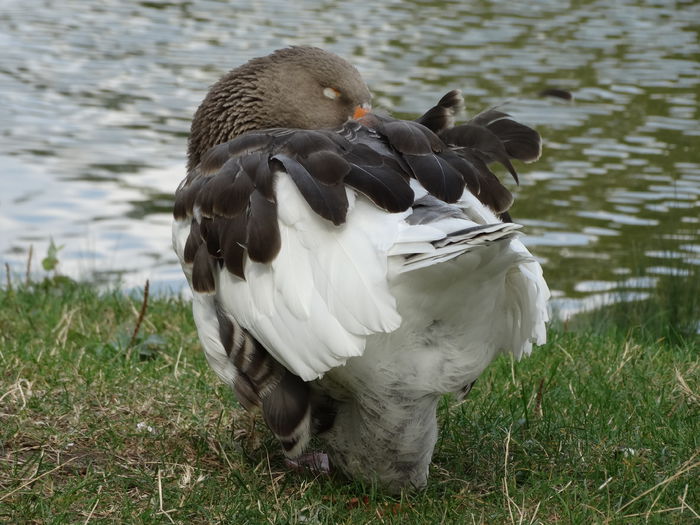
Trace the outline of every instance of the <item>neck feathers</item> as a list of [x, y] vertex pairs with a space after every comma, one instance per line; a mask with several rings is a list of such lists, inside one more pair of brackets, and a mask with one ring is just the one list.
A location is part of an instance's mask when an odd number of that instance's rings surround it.
[[195, 168], [199, 163], [203, 154], [211, 147], [228, 141], [247, 131], [268, 127], [263, 103], [264, 91], [259, 85], [260, 79], [256, 76], [253, 65], [249, 63], [230, 72], [214, 84], [197, 110], [193, 118], [188, 145], [188, 172]]

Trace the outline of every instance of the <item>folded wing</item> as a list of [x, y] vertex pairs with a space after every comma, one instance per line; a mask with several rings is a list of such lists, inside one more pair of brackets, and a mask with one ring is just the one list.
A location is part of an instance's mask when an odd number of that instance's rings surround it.
[[[539, 155], [539, 134], [493, 109], [481, 114], [465, 125], [454, 126], [454, 114], [462, 99], [457, 92], [450, 92], [418, 122], [402, 121], [370, 114], [337, 130], [274, 129], [248, 133], [211, 149], [188, 175], [177, 191], [174, 213], [176, 220], [175, 245], [195, 293], [211, 296], [209, 307], [232, 319], [281, 365], [305, 381], [317, 378], [330, 369], [363, 352], [367, 334], [393, 331], [402, 323], [388, 284], [388, 257], [410, 249], [401, 236], [416, 199], [411, 181], [439, 202], [454, 203], [462, 198], [465, 188], [496, 213], [506, 212], [513, 198], [487, 165], [499, 161], [518, 180], [510, 159], [533, 160]], [[484, 230], [463, 233], [464, 241], [487, 240], [509, 235], [512, 230], [495, 225]], [[445, 256], [457, 256], [456, 242], [436, 247]], [[407, 268], [429, 263], [430, 257], [415, 258]], [[227, 376], [246, 375], [243, 366], [234, 366], [238, 371]], [[212, 352], [223, 352], [219, 344]]]

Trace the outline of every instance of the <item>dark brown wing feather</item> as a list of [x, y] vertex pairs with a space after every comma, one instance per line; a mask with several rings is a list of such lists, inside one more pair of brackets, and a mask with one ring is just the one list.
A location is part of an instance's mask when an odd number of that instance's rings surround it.
[[210, 198], [211, 206], [207, 206], [203, 203], [201, 204], [203, 213], [209, 216], [219, 216], [228, 218], [232, 218], [238, 216], [246, 210], [252, 193], [256, 187], [254, 182], [245, 170], [241, 170], [237, 159], [231, 159], [227, 164], [231, 163], [238, 168], [232, 181], [218, 191], [214, 184], [210, 184]]
[[481, 202], [497, 213], [502, 213], [508, 210], [511, 206], [513, 202], [513, 197], [510, 191], [502, 184], [497, 176], [491, 172], [486, 163], [476, 156], [471, 159], [472, 164], [476, 169], [479, 175], [480, 192], [477, 196]]
[[327, 150], [322, 150], [317, 152], [314, 152], [305, 157], [299, 159], [299, 161], [305, 168], [312, 178], [319, 181], [324, 184], [331, 186], [342, 184], [343, 180], [350, 170], [351, 166], [345, 159], [335, 152]]
[[202, 240], [196, 220], [193, 218], [191, 222], [190, 230], [184, 249], [184, 261], [189, 264], [193, 263], [195, 256], [200, 244], [202, 244]]
[[462, 93], [458, 90], [452, 90], [442, 97], [436, 106], [432, 107], [415, 121], [425, 126], [436, 134], [440, 134], [441, 132], [454, 126], [455, 122], [455, 117], [463, 108], [463, 98]]
[[321, 180], [314, 178], [298, 160], [285, 154], [278, 154], [270, 159], [276, 168], [287, 172], [290, 176], [312, 209], [322, 217], [338, 225], [344, 223], [348, 205], [347, 197], [342, 182], [331, 185], [324, 184]]
[[460, 197], [464, 191], [465, 181], [461, 173], [454, 168], [448, 161], [441, 156], [432, 152], [426, 154], [416, 155], [405, 154], [404, 158], [410, 167], [414, 176], [423, 186], [428, 192], [441, 200], [450, 203], [456, 202]]
[[429, 138], [424, 131], [430, 131], [419, 124], [408, 121], [385, 121], [379, 128], [380, 132], [385, 136], [391, 146], [397, 151], [402, 154], [408, 154], [419, 155], [433, 152]]
[[501, 139], [488, 128], [474, 124], [464, 124], [445, 131], [441, 134], [443, 139], [450, 144], [458, 145], [463, 148], [468, 148], [472, 155], [477, 156], [486, 162], [498, 161], [510, 172], [517, 184], [519, 182], [517, 173], [509, 159], [509, 156], [505, 146]]
[[481, 113], [472, 119], [469, 123], [486, 128], [494, 134], [503, 144], [510, 157], [526, 162], [531, 162], [537, 160], [541, 154], [541, 137], [535, 130], [516, 121], [508, 114], [499, 111], [495, 109], [490, 109]]
[[413, 191], [403, 175], [388, 167], [383, 166], [366, 167], [359, 165], [353, 164], [350, 172], [345, 178], [345, 183], [359, 191], [368, 197], [378, 206], [392, 213], [400, 212], [407, 209], [413, 204], [414, 198]]
[[265, 263], [271, 262], [275, 258], [281, 247], [279, 224], [277, 218], [277, 202], [268, 200], [260, 191], [254, 191], [250, 200], [249, 215], [247, 219], [246, 242], [249, 258], [254, 261]]
[[312, 420], [310, 416], [311, 406], [310, 389], [309, 385], [280, 365], [259, 342], [223, 311], [217, 303], [216, 314], [219, 327], [219, 337], [227, 356], [236, 368], [234, 391], [239, 402], [248, 410], [261, 406], [264, 420], [282, 444], [286, 452], [303, 449], [310, 435]]
[[215, 283], [213, 269], [212, 259], [207, 250], [206, 244], [202, 243], [197, 250], [193, 262], [192, 281], [192, 285], [195, 291], [202, 293], [215, 293]]

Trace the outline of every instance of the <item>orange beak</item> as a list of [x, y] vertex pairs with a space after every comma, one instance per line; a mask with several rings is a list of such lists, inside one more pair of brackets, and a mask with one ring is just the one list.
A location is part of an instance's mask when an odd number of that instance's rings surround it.
[[353, 115], [352, 119], [357, 120], [363, 117], [369, 113], [371, 109], [368, 105], [362, 105], [356, 107], [353, 114]]

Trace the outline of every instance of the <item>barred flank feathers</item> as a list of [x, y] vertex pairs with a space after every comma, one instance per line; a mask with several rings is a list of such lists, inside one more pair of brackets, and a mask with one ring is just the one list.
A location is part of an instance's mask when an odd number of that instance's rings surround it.
[[274, 360], [263, 346], [258, 342], [232, 318], [225, 314], [223, 310], [217, 305], [216, 314], [219, 327], [219, 337], [223, 347], [236, 370], [236, 376], [234, 390], [240, 403], [248, 410], [262, 405], [263, 399], [276, 389], [286, 370]]
[[289, 371], [285, 371], [283, 377], [274, 389], [263, 399], [262, 410], [264, 419], [271, 430], [280, 441], [287, 456], [291, 457], [298, 456], [305, 448], [310, 438], [311, 432], [311, 410], [309, 385]]

